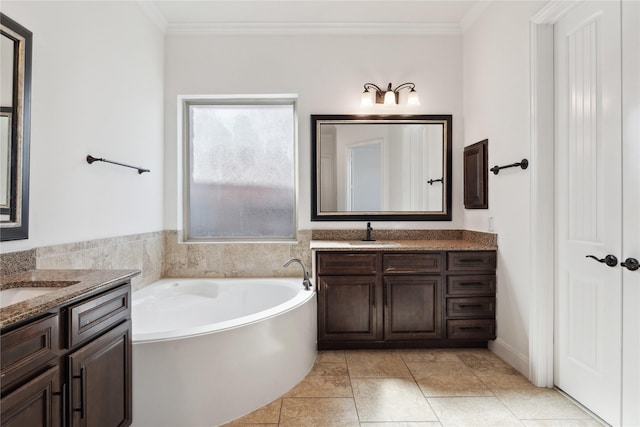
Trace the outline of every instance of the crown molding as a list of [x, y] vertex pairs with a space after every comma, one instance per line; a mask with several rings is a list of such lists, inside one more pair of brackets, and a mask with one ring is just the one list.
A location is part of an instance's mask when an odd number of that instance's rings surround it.
[[577, 6], [580, 3], [576, 1], [561, 1], [553, 0], [555, 1], [550, 1], [541, 8], [530, 20], [533, 24], [554, 24], [571, 9]]
[[163, 33], [167, 33], [168, 24], [167, 20], [157, 7], [153, 1], [147, 0], [136, 0], [137, 4], [143, 12]]
[[330, 23], [326, 22], [314, 23], [184, 23], [168, 24], [165, 34], [177, 36], [214, 35], [458, 35], [462, 34], [461, 27], [457, 24], [411, 23]]
[[477, 20], [494, 0], [482, 0], [476, 1], [473, 5], [462, 18], [460, 22], [461, 31], [464, 32], [470, 28]]

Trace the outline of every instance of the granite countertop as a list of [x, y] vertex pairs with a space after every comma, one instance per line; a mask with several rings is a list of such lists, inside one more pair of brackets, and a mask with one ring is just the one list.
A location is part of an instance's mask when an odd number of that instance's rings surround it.
[[0, 329], [16, 323], [30, 318], [60, 306], [76, 301], [89, 294], [108, 288], [117, 283], [140, 274], [139, 270], [71, 270], [34, 270], [22, 273], [0, 277], [0, 290], [23, 287], [49, 287], [57, 289], [55, 291], [12, 304], [0, 309]]
[[310, 245], [312, 250], [353, 251], [370, 251], [374, 250], [395, 251], [411, 251], [415, 250], [440, 251], [467, 251], [490, 250], [497, 250], [496, 244], [475, 242], [470, 240], [458, 239], [445, 240], [437, 239], [416, 239], [414, 240], [379, 240], [371, 242], [356, 240], [312, 240]]

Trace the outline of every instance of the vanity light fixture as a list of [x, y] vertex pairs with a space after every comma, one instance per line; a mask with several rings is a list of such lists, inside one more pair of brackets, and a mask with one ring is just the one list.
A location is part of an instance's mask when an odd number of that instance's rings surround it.
[[370, 106], [376, 104], [393, 105], [397, 105], [399, 101], [399, 91], [403, 89], [409, 89], [409, 93], [407, 99], [407, 105], [417, 106], [420, 105], [419, 97], [415, 89], [415, 84], [408, 82], [398, 85], [396, 88], [392, 89], [392, 84], [389, 82], [387, 89], [383, 90], [378, 86], [372, 83], [365, 83], [361, 99], [361, 106]]

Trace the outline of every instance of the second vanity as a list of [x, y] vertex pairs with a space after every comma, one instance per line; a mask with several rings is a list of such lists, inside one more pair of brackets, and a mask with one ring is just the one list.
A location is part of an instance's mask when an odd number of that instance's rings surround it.
[[417, 239], [368, 242], [353, 240], [312, 240], [311, 244], [318, 295], [318, 349], [476, 347], [486, 347], [488, 341], [496, 338], [495, 314], [496, 300], [496, 242], [480, 242], [462, 239]]
[[132, 421], [131, 330], [131, 278], [140, 273], [134, 270], [35, 270], [0, 278], [0, 289], [4, 307], [0, 308], [1, 386], [1, 426], [128, 426]]

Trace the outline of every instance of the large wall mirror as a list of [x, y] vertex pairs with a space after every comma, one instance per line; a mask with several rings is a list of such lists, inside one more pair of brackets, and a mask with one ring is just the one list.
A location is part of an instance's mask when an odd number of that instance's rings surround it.
[[311, 115], [312, 164], [312, 204], [311, 217], [312, 221], [349, 220], [425, 220], [442, 221], [451, 220], [451, 140], [452, 136], [451, 115], [362, 116], [348, 115]]
[[5, 15], [0, 13], [0, 164], [0, 241], [28, 239], [29, 199], [29, 168], [31, 65], [32, 33], [22, 26]]

